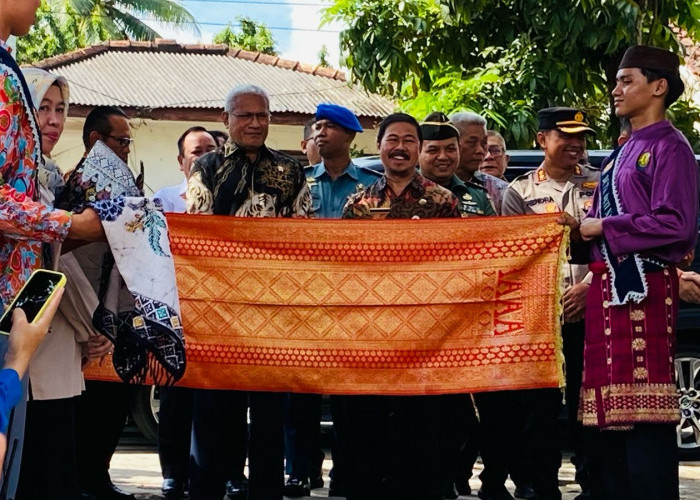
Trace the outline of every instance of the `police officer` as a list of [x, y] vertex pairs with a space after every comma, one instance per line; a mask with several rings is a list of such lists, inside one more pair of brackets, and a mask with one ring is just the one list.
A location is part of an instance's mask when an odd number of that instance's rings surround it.
[[[586, 135], [595, 133], [587, 124], [585, 112], [575, 108], [553, 107], [538, 111], [539, 127], [536, 140], [544, 151], [544, 160], [538, 168], [517, 178], [504, 193], [502, 215], [555, 213], [564, 211], [580, 222], [591, 206], [593, 194], [599, 179], [599, 171], [592, 167], [580, 164], [585, 152]], [[530, 444], [533, 486], [539, 500], [558, 500], [562, 497], [558, 487], [558, 470], [561, 464], [561, 455], [556, 438], [556, 420], [561, 404], [561, 394], [555, 389], [522, 390], [523, 401], [529, 411], [530, 425], [526, 432], [526, 438]], [[576, 420], [582, 371], [585, 302], [590, 282], [584, 265], [568, 264], [566, 268], [564, 302], [564, 326], [562, 330], [567, 380], [567, 399], [570, 419]], [[584, 459], [580, 445], [580, 433], [574, 428], [574, 439], [580, 468]], [[579, 475], [578, 479], [584, 491], [577, 499], [587, 498], [588, 482]]]

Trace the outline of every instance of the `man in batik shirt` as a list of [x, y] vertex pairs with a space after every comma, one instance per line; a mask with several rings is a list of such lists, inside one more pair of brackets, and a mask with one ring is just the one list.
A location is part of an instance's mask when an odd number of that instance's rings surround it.
[[[270, 123], [269, 97], [263, 89], [250, 85], [235, 87], [227, 97], [223, 120], [229, 131], [230, 139], [221, 150], [206, 154], [195, 162], [189, 179], [186, 200], [188, 213], [260, 217], [310, 217], [312, 213], [310, 193], [302, 168], [296, 160], [265, 145]], [[251, 418], [249, 448], [249, 462], [250, 478], [248, 499], [281, 500], [283, 496], [283, 432], [282, 393], [198, 390], [195, 396], [190, 475], [190, 499], [221, 498], [225, 483], [230, 474], [222, 465], [230, 454], [244, 457], [240, 467], [241, 474], [227, 490], [228, 495], [242, 494], [246, 487], [242, 471], [245, 460], [245, 443], [236, 443], [232, 448], [219, 436], [233, 425], [246, 427], [246, 401], [249, 397]]]
[[380, 126], [378, 134], [378, 146], [381, 160], [385, 170], [384, 176], [367, 188], [349, 199], [343, 214], [343, 218], [395, 218], [460, 217], [458, 199], [447, 189], [442, 187], [420, 175], [416, 169], [422, 138], [421, 128], [412, 116], [401, 113], [397, 113], [387, 116]]
[[[348, 483], [347, 500], [369, 500], [389, 498], [417, 498], [428, 500], [442, 500], [441, 461], [437, 445], [441, 415], [433, 406], [434, 398], [422, 396], [356, 396], [346, 398], [344, 411], [345, 421], [342, 428], [349, 433], [347, 452]], [[421, 129], [415, 119], [409, 115], [398, 113], [390, 115], [380, 124], [378, 132], [378, 147], [385, 174], [379, 180], [350, 199], [344, 210], [344, 218], [401, 218], [410, 219], [443, 217], [461, 217], [457, 198], [446, 189], [420, 175], [416, 169], [422, 137]]]
[[675, 266], [694, 248], [697, 236], [698, 204], [698, 167], [687, 139], [665, 119], [665, 110], [682, 94], [684, 87], [679, 74], [679, 58], [671, 52], [653, 47], [635, 46], [628, 49], [619, 66], [613, 95], [616, 116], [629, 118], [632, 128], [631, 138], [603, 163], [599, 186], [594, 197], [591, 211], [580, 227], [581, 237], [592, 242], [590, 267], [594, 274], [587, 301], [581, 415], [585, 426], [591, 426], [593, 498], [610, 499], [643, 498], [649, 500], [673, 500], [679, 498], [676, 428], [679, 418], [678, 399], [674, 377], [675, 330], [678, 305], [678, 278]]

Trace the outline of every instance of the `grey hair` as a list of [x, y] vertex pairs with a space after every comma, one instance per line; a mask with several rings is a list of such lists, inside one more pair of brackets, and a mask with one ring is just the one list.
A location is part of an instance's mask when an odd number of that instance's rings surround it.
[[232, 112], [236, 98], [243, 95], [256, 95], [262, 97], [265, 101], [269, 112], [270, 104], [269, 96], [264, 89], [258, 86], [250, 84], [241, 84], [231, 89], [227, 94], [224, 109], [228, 113]]
[[469, 125], [482, 125], [485, 130], [487, 124], [486, 119], [479, 115], [475, 113], [471, 112], [458, 112], [453, 114], [449, 117], [451, 122], [461, 131], [465, 127]]

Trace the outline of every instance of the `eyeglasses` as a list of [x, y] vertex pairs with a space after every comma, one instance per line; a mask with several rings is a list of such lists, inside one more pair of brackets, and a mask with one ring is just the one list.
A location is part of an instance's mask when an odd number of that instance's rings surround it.
[[255, 118], [261, 123], [265, 123], [269, 122], [271, 117], [270, 113], [264, 112], [259, 113], [232, 113], [232, 115], [243, 122], [252, 122]]
[[133, 138], [125, 137], [118, 137], [110, 135], [106, 135], [104, 136], [113, 139], [123, 148], [130, 146], [134, 139]]
[[503, 155], [505, 151], [501, 148], [498, 146], [489, 146], [487, 150], [490, 155], [495, 158], [499, 157]]

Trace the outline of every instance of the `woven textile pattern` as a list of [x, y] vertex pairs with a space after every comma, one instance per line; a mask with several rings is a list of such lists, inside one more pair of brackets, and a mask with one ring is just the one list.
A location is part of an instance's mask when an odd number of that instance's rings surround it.
[[554, 215], [462, 220], [303, 220], [263, 219], [167, 214], [174, 257], [187, 347], [187, 370], [179, 385], [198, 387], [347, 394], [434, 394], [558, 386], [561, 378], [559, 284], [561, 263], [565, 256], [564, 231]]

